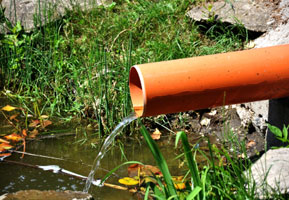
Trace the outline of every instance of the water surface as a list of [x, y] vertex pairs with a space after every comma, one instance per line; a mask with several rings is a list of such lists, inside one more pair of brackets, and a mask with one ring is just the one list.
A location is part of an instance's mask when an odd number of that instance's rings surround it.
[[[31, 156], [25, 155], [24, 159], [20, 159], [21, 155], [15, 153], [7, 159], [35, 165], [57, 165], [62, 168], [82, 175], [87, 176], [92, 168], [92, 164], [98, 151], [96, 148], [92, 148], [88, 145], [81, 145], [74, 143], [80, 139], [73, 136], [50, 139], [38, 140], [28, 143], [26, 151], [30, 153], [55, 157], [65, 159], [65, 161]], [[45, 171], [38, 169], [0, 162], [0, 169], [1, 176], [0, 187], [0, 194], [11, 192], [15, 192], [19, 190], [29, 189], [48, 190], [67, 190], [82, 191], [85, 185], [85, 181], [72, 177], [61, 174], [55, 174], [49, 171]], [[139, 143], [137, 140], [130, 140], [128, 141], [123, 141], [125, 154], [128, 160], [136, 160], [148, 164], [155, 165], [154, 160], [149, 150], [144, 142]], [[100, 163], [100, 169], [96, 170], [94, 178], [102, 178], [107, 172], [102, 169], [110, 170], [125, 161], [119, 148], [116, 147], [109, 150]], [[91, 186], [90, 192], [94, 197], [96, 199], [104, 199], [108, 200], [119, 199], [134, 199], [134, 197], [128, 192], [105, 187], [99, 187]], [[161, 150], [168, 161], [168, 163], [173, 172], [177, 170], [178, 161], [173, 161], [176, 155], [174, 148], [168, 146], [168, 143], [165, 138], [164, 140], [159, 142]], [[124, 167], [116, 172], [120, 177], [127, 176], [126, 168]], [[110, 183], [118, 184], [118, 177], [112, 176], [106, 181]]]

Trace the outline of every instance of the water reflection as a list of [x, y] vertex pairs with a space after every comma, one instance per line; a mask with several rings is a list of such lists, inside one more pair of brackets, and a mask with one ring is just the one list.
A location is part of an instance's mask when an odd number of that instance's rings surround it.
[[[34, 165], [57, 165], [62, 168], [82, 175], [88, 174], [96, 154], [97, 150], [83, 145], [78, 145], [75, 143], [79, 138], [77, 139], [73, 136], [59, 138], [40, 140], [29, 143], [26, 151], [30, 153], [60, 158], [64, 159], [65, 161], [25, 155], [24, 159], [20, 159], [21, 154], [14, 153], [9, 159]], [[26, 189], [53, 190], [77, 190], [81, 191], [86, 183], [81, 180], [61, 174], [55, 174], [49, 171], [45, 171], [22, 166], [4, 163], [0, 163], [0, 171], [1, 175], [0, 188], [1, 194], [9, 192], [13, 192]], [[123, 142], [126, 156], [129, 160], [135, 160], [147, 164], [156, 165], [151, 154], [145, 143], [140, 143], [134, 140]], [[107, 172], [105, 170], [110, 170], [125, 161], [119, 148], [116, 147], [109, 151], [103, 159], [102, 159], [100, 167], [96, 172], [96, 178], [102, 178]], [[134, 199], [132, 195], [125, 191], [121, 191], [109, 188], [103, 187], [101, 188], [94, 188], [91, 192], [95, 199]], [[174, 148], [168, 148], [167, 144], [160, 147], [166, 158], [170, 167], [174, 172], [178, 167], [178, 163], [173, 160], [176, 156]], [[119, 177], [127, 176], [127, 169], [123, 168], [117, 171], [117, 175], [109, 178], [107, 182], [116, 184]]]

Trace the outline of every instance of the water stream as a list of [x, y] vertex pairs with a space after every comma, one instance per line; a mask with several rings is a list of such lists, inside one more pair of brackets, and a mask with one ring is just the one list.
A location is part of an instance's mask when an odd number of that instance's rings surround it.
[[100, 181], [96, 181], [94, 180], [94, 176], [96, 171], [99, 167], [101, 159], [103, 158], [109, 147], [114, 140], [114, 139], [122, 130], [122, 129], [128, 125], [137, 118], [136, 114], [135, 113], [131, 113], [128, 117], [124, 118], [115, 128], [111, 133], [105, 140], [100, 150], [93, 163], [92, 169], [91, 170], [86, 181], [85, 188], [84, 186], [83, 192], [88, 192], [90, 187], [93, 182], [95, 186], [96, 185], [101, 186]]

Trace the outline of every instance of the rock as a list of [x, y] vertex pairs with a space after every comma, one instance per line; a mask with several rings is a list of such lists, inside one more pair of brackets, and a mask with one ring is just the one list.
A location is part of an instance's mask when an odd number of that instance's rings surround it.
[[288, 44], [289, 42], [289, 23], [285, 24], [281, 24], [275, 29], [273, 29], [269, 31], [265, 34], [254, 41], [255, 43], [255, 47], [257, 48], [269, 46], [279, 45], [284, 44]]
[[[76, 7], [82, 10], [90, 10], [96, 6], [103, 5], [108, 5], [112, 3], [112, 0], [89, 0], [85, 1], [81, 0], [2, 0], [1, 4], [3, 8], [6, 8], [4, 13], [6, 18], [14, 24], [18, 21], [20, 21], [22, 26], [23, 26], [25, 31], [31, 31], [34, 27], [36, 22], [38, 26], [42, 26], [59, 18], [65, 15], [67, 10], [71, 10]], [[0, 25], [0, 32], [4, 33], [8, 30], [5, 28], [5, 24]]]
[[76, 191], [59, 191], [49, 190], [45, 191], [35, 190], [23, 190], [13, 193], [5, 194], [1, 196], [0, 195], [0, 200], [24, 200], [22, 199], [29, 200], [36, 200], [34, 199], [41, 200], [89, 200], [93, 200], [93, 198], [90, 194], [82, 192]]
[[208, 3], [202, 6], [198, 6], [191, 9], [187, 14], [190, 17], [194, 20], [199, 21], [205, 20], [209, 20], [210, 18], [220, 20], [223, 22], [227, 22], [233, 24], [239, 24], [239, 23], [243, 24], [245, 28], [252, 31], [261, 32], [265, 32], [270, 29], [273, 25], [275, 21], [271, 14], [274, 9], [276, 5], [271, 2], [261, 1], [241, 0], [236, 1], [228, 1], [230, 2], [219, 1], [212, 3]]
[[261, 133], [265, 133], [267, 127], [266, 122], [268, 122], [269, 105], [269, 101], [267, 100], [262, 100], [264, 101], [259, 101], [242, 104], [243, 105], [239, 104], [236, 107], [237, 112], [241, 120], [242, 125], [246, 127], [251, 123], [257, 131]]
[[256, 48], [272, 46], [277, 45], [285, 44], [289, 44], [289, 0], [281, 0], [278, 7], [278, 12], [274, 16], [277, 20], [277, 26], [276, 28], [272, 28], [266, 33], [261, 36], [254, 41], [255, 45]]
[[[289, 148], [279, 148], [281, 149], [270, 150], [264, 154], [258, 161], [251, 166], [251, 174], [249, 170], [244, 173], [245, 175], [255, 181], [256, 185], [256, 197], [261, 198], [267, 197], [264, 192], [267, 191], [271, 193], [275, 191], [279, 191], [283, 194], [289, 191], [289, 186]], [[252, 182], [249, 184], [253, 184]]]

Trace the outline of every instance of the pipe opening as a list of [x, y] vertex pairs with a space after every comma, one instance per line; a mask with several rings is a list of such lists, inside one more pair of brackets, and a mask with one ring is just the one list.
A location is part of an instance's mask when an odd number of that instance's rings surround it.
[[142, 88], [142, 78], [141, 74], [138, 70], [138, 68], [137, 66], [133, 66], [130, 71], [129, 78], [129, 82], [130, 94], [134, 110], [139, 117], [143, 115], [144, 111], [144, 102], [143, 89], [145, 88]]

